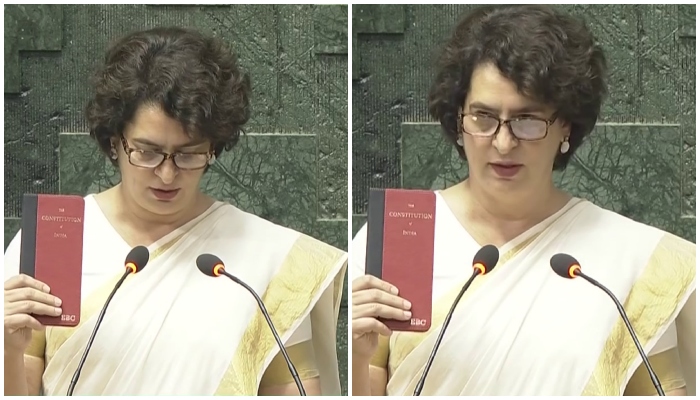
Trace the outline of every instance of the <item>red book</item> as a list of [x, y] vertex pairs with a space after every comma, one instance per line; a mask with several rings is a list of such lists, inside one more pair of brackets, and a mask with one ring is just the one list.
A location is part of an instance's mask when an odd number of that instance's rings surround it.
[[51, 316], [33, 315], [44, 326], [77, 326], [80, 321], [84, 218], [84, 198], [78, 196], [37, 194], [25, 194], [23, 198], [20, 264], [20, 272], [47, 284], [51, 289], [51, 293], [62, 300], [62, 316]]
[[412, 303], [412, 317], [409, 321], [389, 320], [381, 320], [391, 329], [397, 331], [426, 331], [431, 327], [436, 197], [433, 191], [396, 189], [371, 189], [369, 197], [366, 272], [394, 285], [399, 289], [399, 296]]

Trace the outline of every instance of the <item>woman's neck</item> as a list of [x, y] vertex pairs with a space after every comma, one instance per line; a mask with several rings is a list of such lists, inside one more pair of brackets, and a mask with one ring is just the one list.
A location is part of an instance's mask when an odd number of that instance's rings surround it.
[[539, 189], [530, 191], [525, 194], [516, 193], [502, 194], [495, 193], [467, 179], [464, 184], [469, 204], [468, 208], [472, 217], [496, 225], [504, 224], [511, 225], [522, 225], [533, 226], [555, 213], [569, 201], [570, 196], [551, 185], [545, 186]]
[[138, 204], [125, 192], [123, 186], [120, 184], [103, 193], [104, 200], [103, 212], [112, 217], [110, 222], [116, 227], [121, 226], [118, 230], [123, 232], [123, 237], [144, 236], [141, 241], [149, 239], [155, 241], [187, 223], [208, 209], [214, 201], [203, 194], [199, 194], [190, 206], [184, 208], [179, 212], [168, 214], [156, 214], [144, 208]]
[[558, 211], [569, 201], [570, 196], [552, 186], [546, 190], [539, 190], [536, 195], [518, 197], [513, 194], [505, 195], [496, 195], [491, 192], [481, 189], [473, 182], [467, 180], [444, 191], [443, 196], [455, 215], [463, 226], [477, 242], [484, 244], [489, 243], [499, 246], [509, 242]]

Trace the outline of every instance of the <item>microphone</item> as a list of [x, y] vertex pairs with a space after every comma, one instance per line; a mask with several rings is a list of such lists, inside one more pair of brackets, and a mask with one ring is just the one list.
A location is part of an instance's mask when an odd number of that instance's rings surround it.
[[564, 278], [572, 279], [580, 276], [582, 278], [605, 292], [614, 302], [629, 332], [647, 370], [659, 396], [665, 396], [664, 392], [657, 376], [653, 370], [645, 353], [634, 331], [622, 305], [613, 293], [599, 282], [583, 273], [579, 263], [573, 256], [566, 254], [561, 253], [553, 255], [550, 261], [550, 266], [556, 274]]
[[284, 358], [296, 385], [301, 396], [306, 396], [306, 393], [298, 374], [273, 324], [270, 316], [262, 300], [252, 287], [251, 287], [236, 277], [228, 273], [225, 269], [223, 261], [217, 256], [210, 254], [201, 254], [196, 261], [198, 269], [205, 275], [213, 277], [225, 276], [246, 289], [255, 299], [265, 319]]
[[494, 245], [486, 245], [479, 250], [474, 257], [472, 265], [474, 271], [472, 275], [462, 288], [452, 305], [447, 315], [439, 333], [435, 344], [428, 358], [426, 366], [418, 382], [414, 391], [414, 396], [419, 396], [422, 391], [428, 372], [433, 362], [446, 330], [458, 303], [461, 298], [473, 281], [478, 275], [484, 275], [490, 272], [496, 265], [499, 259], [499, 251]]
[[116, 292], [125, 280], [130, 274], [134, 274], [142, 270], [148, 262], [150, 257], [148, 249], [143, 246], [136, 246], [128, 254], [124, 263], [126, 270], [113, 289], [106, 301], [97, 319], [96, 323], [81, 359], [69, 385], [67, 396], [72, 396], [76, 385], [94, 339], [103, 319], [107, 308]]

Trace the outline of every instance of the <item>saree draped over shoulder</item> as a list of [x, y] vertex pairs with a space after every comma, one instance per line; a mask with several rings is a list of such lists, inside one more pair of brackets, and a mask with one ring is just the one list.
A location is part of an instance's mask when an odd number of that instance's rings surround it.
[[[340, 395], [336, 350], [336, 327], [347, 257], [346, 253], [303, 234], [277, 225], [224, 203], [217, 202], [203, 214], [150, 246], [150, 261], [140, 273], [128, 277], [111, 302], [94, 342], [74, 394], [105, 395], [256, 395], [264, 372], [279, 350], [253, 297], [243, 288], [225, 277], [215, 278], [203, 275], [196, 266], [196, 258], [203, 253], [215, 254], [224, 261], [227, 271], [251, 286], [262, 298], [286, 347], [310, 339], [313, 345], [323, 394]], [[46, 366], [42, 381], [44, 395], [64, 395], [95, 324], [96, 317], [113, 287], [123, 272], [123, 260], [130, 249], [105, 218], [93, 196], [87, 196], [86, 203], [81, 322], [76, 328], [49, 327], [45, 332], [36, 332], [27, 353], [44, 358]], [[5, 253], [5, 279], [18, 272], [19, 234]]]
[[[630, 379], [642, 361], [612, 300], [602, 291], [582, 279], [567, 280], [556, 275], [550, 267], [550, 258], [557, 253], [567, 253], [579, 260], [583, 271], [610, 289], [622, 303], [646, 352], [652, 355], [677, 347], [680, 354], [689, 393], [695, 390], [695, 315], [694, 296], [696, 281], [695, 244], [655, 228], [639, 223], [580, 199], [572, 199], [563, 209], [500, 248], [500, 261], [492, 272], [476, 279], [458, 304], [425, 383], [422, 395], [621, 395]], [[412, 395], [447, 313], [457, 294], [471, 274], [471, 259], [480, 247], [459, 223], [438, 192], [436, 223], [432, 328], [426, 333], [396, 332], [388, 339], [388, 376], [387, 395]], [[360, 230], [353, 243], [353, 278], [364, 274], [366, 226]], [[692, 294], [693, 303], [689, 311], [682, 312]]]

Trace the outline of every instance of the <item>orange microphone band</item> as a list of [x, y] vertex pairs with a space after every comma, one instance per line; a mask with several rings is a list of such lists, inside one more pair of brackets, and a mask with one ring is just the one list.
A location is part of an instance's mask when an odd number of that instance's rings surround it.
[[220, 276], [222, 271], [224, 270], [224, 265], [222, 264], [218, 264], [214, 266], [213, 271], [214, 276]]
[[473, 265], [474, 270], [477, 271], [480, 275], [484, 275], [486, 273], [486, 269], [484, 265], [481, 263], [477, 263]]
[[568, 274], [571, 278], [575, 278], [577, 276], [577, 272], [580, 272], [581, 268], [579, 265], [575, 264], [569, 267]]
[[130, 271], [130, 273], [135, 273], [137, 272], [137, 268], [135, 264], [132, 262], [128, 262], [127, 264], [126, 262], [125, 268], [129, 269]]

